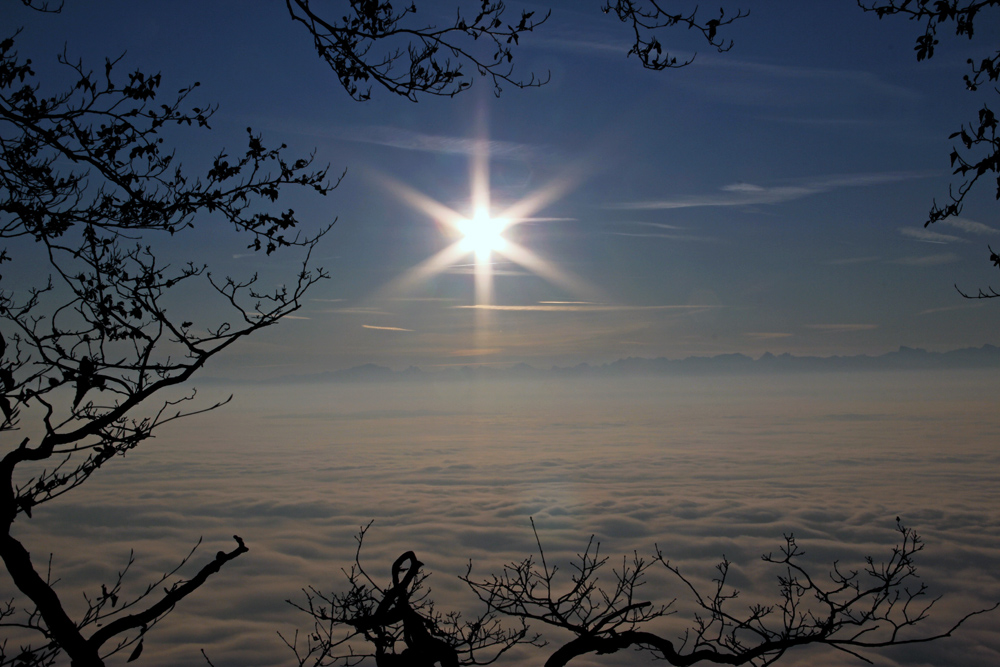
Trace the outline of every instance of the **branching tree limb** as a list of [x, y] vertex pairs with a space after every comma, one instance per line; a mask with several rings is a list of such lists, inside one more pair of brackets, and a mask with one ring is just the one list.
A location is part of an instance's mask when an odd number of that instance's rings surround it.
[[287, 602], [313, 619], [313, 628], [300, 643], [298, 632], [291, 638], [281, 638], [294, 653], [299, 666], [355, 665], [372, 658], [378, 667], [450, 667], [491, 664], [507, 651], [519, 643], [537, 643], [537, 637], [530, 636], [523, 618], [515, 628], [503, 628], [492, 609], [471, 620], [465, 620], [459, 612], [444, 614], [436, 611], [424, 585], [427, 575], [420, 571], [422, 564], [411, 550], [403, 554], [391, 566], [391, 585], [383, 588], [365, 571], [360, 558], [361, 547], [370, 523], [359, 532], [354, 564], [346, 574], [348, 592], [325, 594], [312, 587], [304, 590], [305, 603]]
[[[442, 26], [416, 22], [418, 10], [415, 1], [403, 6], [376, 0], [350, 0], [348, 10], [338, 18], [329, 10], [316, 9], [312, 0], [286, 0], [286, 6], [291, 17], [309, 30], [318, 55], [329, 65], [351, 97], [357, 100], [369, 100], [373, 83], [413, 101], [424, 95], [453, 97], [472, 85], [467, 69], [492, 80], [496, 94], [505, 84], [521, 88], [543, 86], [549, 79], [531, 74], [525, 79], [514, 75], [514, 50], [522, 36], [545, 22], [550, 14], [536, 18], [534, 12], [522, 11], [519, 19], [509, 24], [504, 18], [506, 7], [502, 0], [476, 0], [474, 13], [458, 8], [454, 18]], [[606, 13], [612, 13], [632, 29], [634, 43], [627, 54], [637, 56], [645, 68], [655, 70], [681, 67], [690, 63], [691, 59], [680, 61], [665, 51], [654, 30], [679, 26], [700, 32], [709, 45], [721, 52], [731, 49], [734, 43], [720, 36], [718, 30], [749, 14], [743, 11], [728, 15], [721, 8], [716, 18], [700, 20], [697, 8], [688, 13], [667, 11], [658, 0], [608, 0], [601, 8]]]
[[605, 13], [613, 13], [621, 22], [631, 25], [634, 43], [627, 55], [636, 55], [645, 69], [658, 70], [684, 67], [694, 61], [694, 55], [682, 61], [669, 54], [653, 32], [659, 29], [679, 26], [700, 32], [708, 44], [720, 52], [729, 51], [735, 43], [720, 36], [719, 29], [749, 15], [748, 11], [739, 10], [728, 16], [721, 7], [717, 17], [704, 21], [699, 20], [697, 6], [689, 13], [667, 11], [657, 0], [607, 0], [602, 8]]
[[[966, 123], [948, 138], [961, 142], [961, 148], [954, 148], [949, 156], [953, 174], [962, 178], [962, 182], [949, 188], [948, 202], [942, 206], [934, 199], [924, 227], [961, 214], [967, 196], [982, 177], [994, 178], [996, 183], [995, 199], [1000, 201], [1000, 137], [995, 113], [986, 102], [979, 111], [976, 120]], [[976, 22], [991, 22], [994, 26], [1000, 17], [1000, 0], [881, 0], [877, 2], [858, 0], [858, 4], [865, 12], [873, 12], [880, 18], [897, 15], [923, 24], [924, 32], [917, 37], [914, 49], [918, 61], [931, 59], [939, 42], [938, 29], [948, 30], [953, 25], [956, 36], [974, 39]], [[966, 60], [971, 71], [963, 76], [967, 91], [978, 92], [982, 86], [992, 87], [994, 92], [1000, 93], [995, 84], [1000, 78], [1000, 45], [993, 45], [982, 58]], [[967, 293], [955, 286], [961, 295], [967, 298], [995, 298], [1000, 296], [994, 288], [980, 289], [977, 294]], [[998, 266], [996, 254], [990, 249], [990, 260]]]
[[472, 13], [458, 9], [453, 20], [447, 25], [439, 26], [416, 22], [417, 6], [412, 2], [407, 6], [375, 0], [350, 0], [349, 9], [339, 18], [315, 8], [311, 0], [285, 0], [290, 17], [306, 27], [313, 38], [317, 54], [328, 64], [350, 96], [359, 102], [370, 99], [372, 84], [378, 84], [393, 93], [414, 101], [423, 95], [452, 97], [473, 84], [464, 68], [471, 68], [481, 76], [491, 79], [497, 94], [505, 84], [521, 88], [542, 86], [549, 77], [538, 78], [533, 73], [526, 79], [514, 76], [513, 49], [523, 35], [546, 21], [550, 14], [536, 18], [533, 12], [523, 11], [515, 23], [506, 23], [504, 17], [506, 7], [501, 0], [476, 0], [477, 9]]
[[[502, 573], [483, 581], [462, 577], [490, 611], [567, 630], [577, 636], [555, 650], [545, 663], [546, 667], [560, 667], [583, 655], [612, 653], [630, 648], [648, 651], [672, 665], [685, 666], [701, 663], [756, 666], [773, 664], [793, 648], [814, 645], [836, 649], [867, 661], [862, 652], [894, 646], [931, 642], [950, 636], [970, 618], [997, 609], [998, 605], [966, 614], [944, 631], [926, 634], [913, 633], [911, 628], [926, 620], [935, 600], [926, 600], [926, 585], [918, 581], [913, 557], [924, 547], [919, 537], [897, 520], [900, 541], [886, 561], [878, 562], [868, 557], [864, 569], [844, 571], [836, 562], [826, 578], [816, 579], [800, 562], [804, 553], [789, 535], [779, 555], [764, 555], [763, 561], [780, 567], [778, 601], [769, 605], [754, 604], [743, 610], [731, 610], [740, 593], [726, 585], [730, 561], [719, 563], [711, 591], [703, 592], [658, 550], [649, 562], [634, 555], [613, 573], [615, 585], [607, 590], [599, 584], [599, 572], [607, 560], [599, 558], [593, 540], [578, 558], [568, 582], [556, 582], [556, 568], [548, 566], [540, 542], [538, 561], [531, 557], [506, 567]], [[658, 608], [635, 597], [651, 565], [663, 565], [688, 591], [700, 611], [678, 643], [642, 627], [650, 621], [666, 614], [673, 603]]]
[[[327, 168], [313, 168], [311, 157], [290, 160], [248, 129], [247, 149], [236, 157], [220, 151], [202, 177], [189, 175], [164, 146], [163, 130], [170, 126], [207, 128], [214, 108], [186, 106], [193, 87], [184, 88], [171, 100], [160, 102], [161, 76], [135, 71], [122, 77], [115, 61], [107, 61], [99, 75], [63, 54], [58, 59], [76, 81], [70, 90], [43, 93], [28, 60], [19, 59], [11, 36], [0, 43], [0, 262], [46, 262], [51, 275], [46, 283], [19, 291], [0, 285], [0, 435], [7, 439], [0, 454], [0, 554], [15, 585], [32, 602], [19, 626], [39, 633], [40, 644], [0, 658], [44, 665], [63, 650], [76, 667], [102, 665], [106, 655], [138, 641], [148, 628], [229, 561], [248, 551], [238, 537], [236, 550], [221, 553], [189, 581], [172, 585], [142, 610], [113, 604], [119, 593], [114, 585], [92, 603], [81, 619], [70, 618], [48, 577], [38, 570], [25, 547], [12, 534], [16, 519], [30, 520], [33, 508], [78, 487], [115, 456], [122, 456], [152, 436], [156, 428], [170, 421], [218, 407], [221, 403], [189, 407], [195, 393], [169, 396], [168, 390], [187, 381], [215, 354], [300, 308], [306, 290], [327, 275], [310, 264], [310, 253], [329, 226], [304, 235], [292, 209], [269, 211], [286, 187], [303, 187], [324, 195], [337, 184], [327, 180]], [[249, 247], [270, 254], [282, 248], [301, 247], [304, 262], [291, 283], [264, 293], [250, 280], [214, 279], [202, 265], [172, 266], [155, 251], [155, 237], [186, 233], [211, 213], [249, 236]], [[230, 308], [230, 319], [196, 326], [177, 300], [199, 288]], [[28, 419], [28, 435], [12, 438]]]

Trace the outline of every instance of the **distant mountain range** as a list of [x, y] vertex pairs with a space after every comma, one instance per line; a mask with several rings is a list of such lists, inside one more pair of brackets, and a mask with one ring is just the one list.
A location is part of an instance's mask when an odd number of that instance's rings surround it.
[[923, 349], [901, 346], [898, 351], [875, 356], [866, 355], [821, 357], [766, 353], [757, 359], [739, 353], [718, 355], [709, 357], [694, 356], [681, 359], [631, 357], [602, 365], [579, 364], [575, 366], [541, 369], [522, 363], [503, 368], [480, 366], [427, 371], [414, 366], [398, 371], [371, 363], [345, 369], [314, 374], [287, 376], [272, 379], [267, 383], [294, 383], [444, 381], [499, 379], [613, 377], [794, 373], [862, 371], [953, 369], [1000, 369], [1000, 347], [987, 344], [977, 348], [966, 348], [945, 352], [931, 352]]

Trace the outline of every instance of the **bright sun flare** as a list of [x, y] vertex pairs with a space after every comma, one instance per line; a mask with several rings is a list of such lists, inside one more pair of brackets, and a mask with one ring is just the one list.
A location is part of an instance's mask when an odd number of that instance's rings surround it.
[[477, 208], [473, 219], [458, 221], [455, 226], [463, 236], [461, 241], [462, 249], [468, 252], [473, 252], [479, 259], [487, 259], [494, 251], [501, 252], [506, 248], [507, 244], [502, 234], [510, 223], [505, 219], [499, 218], [491, 218], [488, 211], [484, 208]]
[[[493, 279], [499, 255], [504, 263], [513, 263], [573, 293], [590, 292], [579, 278], [563, 272], [516, 241], [502, 238], [506, 231], [522, 223], [556, 219], [529, 217], [535, 212], [559, 198], [578, 181], [572, 174], [560, 178], [501, 210], [496, 218], [491, 215], [489, 183], [489, 146], [487, 141], [479, 140], [473, 153], [471, 202], [474, 215], [468, 217], [402, 183], [383, 175], [379, 180], [399, 197], [438, 222], [446, 236], [459, 236], [457, 240], [411, 269], [394, 281], [389, 289], [404, 291], [434, 275], [454, 269], [466, 274], [471, 266], [475, 281], [475, 300], [471, 306], [458, 306], [477, 309], [476, 335], [486, 330], [485, 315], [493, 305]], [[471, 254], [475, 260], [472, 264], [460, 263]]]

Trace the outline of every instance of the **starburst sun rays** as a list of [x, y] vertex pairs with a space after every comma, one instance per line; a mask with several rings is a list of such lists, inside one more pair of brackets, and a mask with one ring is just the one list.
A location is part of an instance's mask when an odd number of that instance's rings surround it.
[[[520, 224], [555, 219], [532, 217], [535, 213], [561, 197], [576, 184], [577, 179], [567, 175], [530, 194], [502, 210], [496, 215], [491, 214], [487, 142], [479, 141], [473, 155], [471, 174], [471, 215], [464, 215], [403, 183], [384, 175], [378, 177], [383, 185], [402, 200], [436, 221], [446, 234], [457, 240], [412, 268], [388, 286], [389, 291], [410, 291], [417, 285], [436, 275], [452, 269], [471, 254], [475, 286], [474, 306], [492, 306], [494, 299], [493, 289], [495, 256], [499, 256], [574, 294], [593, 292], [581, 279], [562, 270], [522, 245], [504, 237], [507, 231]], [[485, 327], [486, 310], [477, 308], [477, 332]]]

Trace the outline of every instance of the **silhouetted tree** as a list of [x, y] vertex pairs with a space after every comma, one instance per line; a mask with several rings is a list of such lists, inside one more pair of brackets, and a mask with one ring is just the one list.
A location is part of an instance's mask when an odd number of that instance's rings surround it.
[[403, 554], [392, 564], [390, 584], [382, 588], [367, 572], [361, 562], [361, 548], [369, 525], [360, 530], [354, 564], [345, 573], [348, 585], [347, 592], [326, 594], [312, 587], [304, 590], [305, 603], [288, 602], [312, 618], [313, 626], [301, 642], [297, 632], [292, 639], [282, 638], [295, 655], [298, 667], [317, 667], [355, 664], [371, 658], [378, 667], [433, 667], [434, 663], [446, 667], [490, 664], [518, 643], [538, 643], [538, 636], [531, 636], [523, 619], [515, 629], [505, 629], [498, 621], [497, 614], [489, 610], [470, 621], [457, 612], [437, 613], [424, 585], [427, 575], [421, 571], [422, 564], [411, 550]]
[[506, 8], [502, 1], [483, 0], [472, 4], [479, 7], [474, 13], [466, 13], [459, 7], [451, 24], [443, 27], [421, 23], [413, 18], [417, 13], [416, 3], [407, 6], [374, 0], [350, 0], [349, 9], [325, 7], [317, 12], [310, 0], [286, 0], [286, 6], [292, 18], [305, 26], [313, 37], [317, 53], [330, 67], [351, 97], [359, 101], [370, 100], [372, 82], [415, 102], [421, 94], [450, 97], [468, 88], [472, 83], [463, 70], [463, 66], [470, 66], [482, 76], [490, 78], [498, 95], [504, 83], [521, 88], [542, 86], [548, 79], [531, 75], [526, 79], [514, 77], [512, 45], [517, 45], [521, 36], [545, 22], [550, 14], [535, 19], [534, 12], [523, 11], [515, 24], [506, 24], [503, 18]]
[[644, 68], [656, 71], [687, 66], [693, 62], [694, 56], [680, 61], [663, 50], [663, 46], [654, 33], [658, 29], [680, 26], [700, 32], [709, 45], [721, 53], [730, 50], [735, 42], [722, 38], [719, 34], [719, 29], [749, 15], [748, 11], [739, 10], [727, 17], [724, 8], [719, 8], [718, 17], [699, 22], [697, 6], [689, 12], [670, 12], [663, 8], [657, 0], [608, 0], [601, 9], [606, 13], [612, 13], [622, 22], [631, 26], [634, 42], [627, 55], [637, 55]]
[[[964, 179], [958, 186], [949, 188], [949, 202], [942, 206], [934, 199], [924, 226], [961, 214], [965, 199], [980, 178], [992, 174], [996, 181], [995, 199], [1000, 200], [1000, 137], [997, 133], [999, 121], [988, 103], [984, 103], [978, 114], [978, 118], [964, 125], [949, 136], [961, 142], [961, 148], [954, 147], [949, 157], [955, 174]], [[919, 62], [934, 56], [939, 29], [949, 30], [953, 23], [956, 36], [974, 39], [976, 21], [996, 26], [1000, 19], [1000, 0], [893, 0], [873, 2], [858, 0], [859, 6], [867, 12], [875, 12], [879, 19], [889, 16], [898, 15], [923, 24], [924, 32], [917, 37], [914, 49]], [[968, 91], [977, 92], [984, 86], [1000, 93], [993, 83], [1000, 79], [1000, 45], [993, 45], [982, 59], [967, 59], [970, 71], [962, 77]], [[995, 298], [1000, 296], [994, 288], [987, 288], [974, 295], [958, 290], [965, 298]], [[1000, 269], [1000, 256], [989, 247], [990, 261]]]
[[[324, 7], [318, 11], [310, 0], [286, 0], [286, 6], [293, 19], [305, 26], [313, 38], [317, 54], [329, 65], [351, 97], [361, 102], [370, 99], [372, 83], [377, 83], [391, 92], [415, 101], [422, 95], [453, 97], [473, 84], [462, 67], [467, 67], [492, 81], [497, 95], [505, 84], [523, 88], [543, 86], [550, 78], [530, 74], [525, 78], [514, 76], [513, 49], [522, 37], [547, 21], [551, 12], [537, 18], [535, 12], [523, 11], [515, 22], [507, 23], [504, 17], [506, 6], [501, 0], [478, 0], [468, 3], [477, 9], [473, 12], [457, 9], [453, 20], [443, 28], [415, 19], [418, 11], [416, 3], [403, 4], [374, 0], [350, 0], [348, 9]], [[634, 42], [627, 55], [635, 54], [646, 69], [660, 70], [686, 66], [692, 59], [680, 61], [666, 53], [654, 31], [679, 26], [700, 32], [709, 45], [721, 52], [729, 50], [734, 43], [721, 37], [718, 30], [749, 14], [741, 11], [728, 15], [720, 8], [717, 18], [699, 21], [697, 6], [689, 12], [670, 12], [661, 7], [661, 0], [608, 0], [601, 8], [632, 28]]]
[[[462, 578], [486, 608], [483, 617], [494, 623], [497, 616], [507, 616], [519, 623], [517, 630], [502, 634], [506, 646], [520, 641], [543, 647], [540, 635], [528, 635], [530, 622], [573, 634], [575, 638], [555, 646], [544, 663], [545, 667], [562, 667], [587, 654], [605, 655], [628, 649], [641, 650], [674, 666], [709, 664], [762, 666], [777, 662], [790, 650], [810, 646], [833, 648], [870, 663], [863, 652], [898, 646], [931, 642], [949, 637], [970, 618], [999, 608], [1000, 604], [964, 615], [944, 630], [922, 635], [912, 629], [926, 620], [936, 599], [927, 599], [927, 586], [917, 578], [914, 556], [924, 548], [919, 536], [896, 519], [899, 542], [881, 563], [868, 556], [860, 570], [846, 570], [836, 562], [824, 577], [815, 577], [800, 562], [804, 553], [790, 534], [779, 554], [764, 554], [762, 561], [779, 567], [777, 600], [769, 604], [751, 604], [736, 610], [739, 591], [726, 585], [731, 562], [722, 560], [709, 591], [703, 592], [657, 549], [650, 560], [635, 554], [622, 560], [621, 569], [613, 569], [610, 587], [599, 580], [607, 561], [592, 538], [566, 577], [559, 577], [559, 566], [549, 565], [537, 533], [538, 555], [505, 566], [502, 572], [481, 581], [472, 577], [472, 564]], [[393, 585], [382, 590], [369, 579], [359, 585], [360, 562], [348, 572], [349, 592], [324, 596], [310, 588], [306, 606], [292, 604], [315, 619], [307, 655], [299, 656], [299, 665], [355, 665], [372, 656], [377, 666], [391, 665], [476, 664], [472, 659], [459, 662], [425, 653], [407, 662], [416, 644], [406, 637], [404, 650], [389, 662], [384, 651], [367, 656], [352, 649], [351, 641], [360, 634], [377, 647], [400, 644], [402, 617], [397, 616], [390, 640], [372, 637], [367, 628], [381, 625], [391, 609], [404, 606], [416, 627], [427, 628], [449, 647], [465, 637], [452, 628], [441, 630], [440, 618], [418, 586], [406, 587], [419, 563], [410, 551], [393, 563]], [[675, 613], [674, 601], [658, 606], [639, 595], [651, 568], [663, 567], [685, 588], [697, 611], [677, 641], [647, 629], [652, 622]], [[398, 579], [402, 562], [412, 564], [405, 579]], [[408, 596], [420, 594], [419, 603], [410, 605]], [[305, 660], [320, 655], [323, 660]]]
[[[15, 650], [0, 643], [0, 665], [46, 665], [63, 650], [77, 667], [103, 665], [103, 658], [135, 642], [138, 655], [143, 633], [222, 566], [248, 550], [239, 536], [232, 552], [221, 552], [189, 580], [173, 583], [161, 594], [152, 586], [137, 600], [120, 600], [120, 579], [88, 597], [87, 611], [75, 620], [68, 615], [43, 565], [39, 566], [14, 534], [15, 521], [31, 519], [33, 509], [81, 485], [111, 459], [131, 451], [165, 423], [220, 405], [187, 407], [195, 394], [172, 395], [166, 391], [188, 380], [219, 352], [299, 308], [304, 292], [326, 273], [309, 265], [309, 253], [328, 228], [302, 235], [293, 210], [268, 210], [287, 186], [305, 187], [324, 195], [334, 186], [309, 158], [289, 160], [248, 129], [247, 149], [234, 156], [221, 151], [199, 177], [180, 167], [161, 135], [168, 126], [207, 128], [214, 109], [186, 106], [191, 87], [163, 101], [160, 75], [136, 71], [123, 75], [110, 59], [98, 74], [61, 54], [59, 61], [75, 79], [67, 91], [42, 90], [29, 61], [18, 57], [12, 36], [0, 41], [0, 238], [4, 239], [0, 263], [48, 265], [50, 276], [45, 283], [15, 290], [5, 281], [0, 292], [0, 430], [6, 442], [0, 464], [0, 555], [14, 584], [32, 603], [22, 614], [13, 604], [0, 610], [0, 625], [35, 633], [37, 640]], [[216, 278], [194, 263], [172, 266], [157, 250], [157, 239], [187, 233], [211, 214], [248, 236], [250, 248], [268, 253], [294, 245], [305, 251], [302, 267], [288, 285], [267, 293], [256, 286], [256, 279]], [[232, 313], [215, 323], [189, 321], [183, 299], [192, 289], [201, 301], [213, 293]]]

